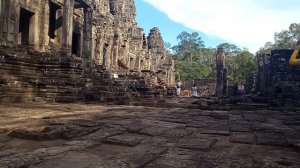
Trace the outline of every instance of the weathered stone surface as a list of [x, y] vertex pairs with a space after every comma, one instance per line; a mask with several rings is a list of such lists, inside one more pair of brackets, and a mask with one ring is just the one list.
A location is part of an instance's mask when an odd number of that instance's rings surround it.
[[153, 126], [149, 126], [151, 127], [147, 127], [139, 131], [138, 133], [141, 134], [152, 136], [157, 136], [161, 135], [169, 129], [165, 127]]
[[[270, 54], [259, 55], [257, 60], [260, 66], [258, 68], [258, 91], [262, 93], [271, 93], [278, 98], [272, 98], [271, 105], [278, 106], [282, 106], [285, 104], [289, 105], [290, 104], [295, 105], [299, 99], [299, 95], [300, 91], [298, 87], [299, 85], [299, 67], [290, 65], [289, 62], [290, 57], [293, 52], [293, 49], [280, 49], [276, 50], [272, 50]], [[282, 101], [286, 99], [289, 101]]]
[[50, 159], [44, 160], [46, 161], [37, 165], [31, 166], [29, 167], [32, 168], [53, 168], [54, 166], [64, 168], [68, 167], [77, 168], [93, 168], [100, 167], [96, 165], [99, 161], [100, 163], [102, 158], [93, 154], [79, 152], [77, 151], [70, 151], [58, 157], [51, 157], [54, 159], [48, 158]]
[[234, 132], [236, 133], [232, 133], [232, 135], [230, 137], [230, 142], [237, 143], [253, 144], [255, 144], [256, 143], [254, 134], [250, 133], [240, 133]]
[[264, 158], [255, 158], [253, 166], [255, 168], [268, 168], [272, 167], [277, 168], [290, 168], [299, 166], [299, 162], [295, 160], [287, 158], [276, 158], [266, 157]]
[[83, 119], [76, 119], [78, 120], [74, 120], [70, 121], [70, 124], [75, 125], [77, 125], [83, 127], [95, 127], [100, 125], [102, 124], [96, 121]]
[[209, 151], [212, 147], [217, 141], [217, 139], [183, 139], [179, 141], [176, 145], [176, 147], [181, 148], [194, 150], [205, 151]]
[[247, 113], [244, 113], [243, 116], [246, 121], [253, 121], [264, 122], [265, 121], [265, 117], [263, 115], [253, 114], [249, 113], [251, 114]]
[[3, 157], [12, 156], [10, 155], [15, 155], [17, 153], [11, 152], [0, 152], [0, 158]]
[[[152, 90], [154, 85], [167, 86], [173, 86], [175, 82], [175, 66], [173, 58], [167, 55], [164, 46], [164, 42], [158, 28], [151, 29], [147, 39], [143, 29], [139, 27], [136, 21], [136, 15], [135, 2], [131, 0], [114, 0], [110, 1], [104, 0], [98, 1], [90, 0], [70, 1], [60, 0], [43, 2], [35, 0], [14, 0], [9, 3], [2, 4], [7, 8], [1, 14], [0, 50], [1, 65], [0, 72], [5, 75], [0, 78], [1, 83], [0, 92], [3, 93], [0, 98], [1, 102], [47, 101], [54, 102], [99, 101], [126, 103], [133, 96], [142, 94], [137, 85]], [[120, 75], [117, 80], [110, 80], [113, 74]], [[119, 85], [112, 87], [112, 83]], [[125, 80], [121, 81], [123, 76]]]
[[251, 126], [250, 124], [245, 124], [233, 123], [229, 123], [229, 127], [230, 131], [237, 132], [250, 132], [252, 131]]
[[135, 148], [130, 148], [126, 150], [122, 153], [117, 155], [107, 156], [105, 160], [100, 163], [96, 164], [96, 167], [104, 167], [111, 168], [116, 167], [125, 168], [130, 167], [135, 168], [144, 167], [151, 162], [159, 157], [167, 151], [167, 149], [166, 148], [150, 146], [146, 145], [140, 145]]
[[70, 146], [62, 146], [64, 147], [59, 147], [43, 148], [35, 150], [29, 154], [36, 156], [41, 157], [46, 157], [55, 156], [60, 154], [71, 150], [73, 148]]
[[200, 133], [205, 134], [220, 135], [225, 136], [229, 136], [230, 134], [230, 132], [225, 130], [226, 131], [222, 130], [215, 130], [205, 129], [200, 131], [202, 132]]
[[146, 166], [146, 168], [155, 168], [159, 167], [168, 168], [188, 168], [186, 167], [192, 168], [196, 168], [197, 166], [194, 156], [195, 154], [194, 152], [189, 150], [177, 148], [173, 149], [171, 149], [169, 150], [159, 158], [157, 159], [153, 162]]
[[88, 140], [76, 140], [72, 141], [69, 141], [63, 144], [69, 146], [70, 146], [72, 150], [81, 150], [93, 147], [101, 144], [100, 142]]
[[[202, 110], [179, 109], [173, 112], [168, 109], [160, 108], [146, 108], [130, 106], [110, 106], [94, 104], [75, 104], [69, 108], [70, 104], [47, 104], [29, 105], [1, 105], [0, 112], [1, 116], [9, 116], [4, 119], [0, 117], [0, 129], [14, 130], [17, 128], [21, 128], [28, 133], [46, 134], [51, 132], [57, 139], [49, 141], [44, 139], [36, 141], [14, 138], [6, 142], [0, 153], [0, 167], [23, 167], [38, 168], [71, 167], [75, 168], [90, 167], [106, 167], [110, 168], [121, 167], [167, 167], [244, 167], [248, 168], [259, 167], [299, 167], [299, 145], [300, 133], [290, 125], [284, 125], [285, 118], [278, 119], [270, 115], [265, 115], [265, 122], [251, 121], [245, 121], [238, 112], [234, 115], [230, 113], [228, 118], [213, 114], [211, 117], [209, 111], [200, 114]], [[160, 120], [166, 117], [185, 120], [192, 119], [199, 127], [190, 127], [178, 122], [168, 122]], [[251, 132], [230, 130], [226, 124], [230, 126], [234, 124], [239, 125], [251, 125]], [[76, 134], [86, 133], [87, 128], [96, 131], [71, 139], [60, 139], [69, 133], [71, 137]], [[279, 113], [283, 115], [294, 115], [276, 109], [273, 114]], [[31, 159], [23, 159], [26, 155], [39, 160]], [[147, 134], [140, 133], [143, 129]], [[51, 122], [54, 118], [56, 122]], [[137, 133], [130, 132], [137, 131]]]
[[110, 137], [107, 138], [102, 141], [105, 143], [109, 143], [117, 145], [121, 145], [134, 146], [138, 145], [142, 140], [144, 140], [145, 137], [142, 136], [137, 134], [121, 134], [123, 135], [118, 135]]
[[98, 141], [103, 139], [107, 137], [113, 136], [119, 134], [121, 134], [125, 131], [121, 129], [109, 128], [103, 128], [105, 129], [101, 129], [93, 133], [83, 136], [79, 138], [76, 139], [83, 140], [93, 140], [97, 141], [98, 139]]
[[164, 132], [162, 136], [164, 137], [171, 138], [179, 138], [192, 134], [194, 131], [192, 129], [184, 128], [177, 128], [169, 130], [165, 132]]
[[42, 140], [62, 138], [65, 139], [70, 139], [80, 137], [87, 134], [97, 131], [100, 128], [96, 127], [92, 127], [94, 128], [88, 127], [82, 127], [75, 125], [60, 125], [56, 126], [53, 126], [47, 127], [41, 132], [32, 132], [24, 130], [15, 130], [10, 133], [9, 136], [19, 138], [29, 139], [36, 140]]
[[143, 129], [147, 127], [148, 126], [140, 124], [135, 123], [131, 124], [124, 127], [128, 130], [128, 132], [136, 133]]
[[255, 132], [256, 141], [258, 145], [265, 145], [282, 146], [288, 146], [288, 144], [285, 138], [282, 134], [274, 133], [265, 133]]
[[293, 129], [287, 126], [279, 124], [265, 123], [253, 123], [253, 131], [260, 132], [278, 133], [285, 134], [298, 134], [296, 133], [298, 132]]
[[12, 168], [29, 167], [31, 165], [37, 164], [41, 162], [40, 158], [36, 156], [32, 155], [23, 154], [25, 155], [23, 155], [19, 154], [21, 155], [16, 155], [0, 158], [0, 167], [3, 168]]
[[1, 135], [0, 133], [0, 143], [5, 143], [7, 142], [12, 138], [6, 135]]

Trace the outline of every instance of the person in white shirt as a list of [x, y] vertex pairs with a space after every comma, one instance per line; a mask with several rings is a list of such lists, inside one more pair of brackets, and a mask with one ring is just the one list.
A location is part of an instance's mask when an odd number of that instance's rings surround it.
[[192, 88], [192, 95], [193, 97], [197, 97], [198, 96], [197, 91], [197, 87], [195, 83]]
[[177, 97], [178, 96], [180, 96], [181, 92], [181, 88], [182, 84], [181, 81], [178, 81], [176, 84]]

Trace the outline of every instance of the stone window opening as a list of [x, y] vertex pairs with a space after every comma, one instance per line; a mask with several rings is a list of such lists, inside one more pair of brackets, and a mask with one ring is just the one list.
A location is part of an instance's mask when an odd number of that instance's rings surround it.
[[79, 56], [80, 48], [80, 40], [81, 42], [80, 37], [80, 33], [74, 32], [73, 31], [72, 40], [72, 54]]
[[110, 8], [109, 11], [112, 15], [116, 15], [116, 12], [114, 2], [113, 0], [110, 0], [109, 4]]
[[130, 69], [134, 69], [134, 64], [135, 66], [134, 62], [134, 58], [130, 57], [130, 64], [129, 65]]
[[48, 34], [51, 39], [55, 39], [56, 35], [55, 36], [55, 31], [60, 27], [62, 26], [62, 17], [61, 17], [57, 19], [57, 10], [61, 9], [61, 7], [60, 6], [55, 4], [50, 1], [49, 2], [49, 10], [50, 8], [49, 15], [49, 29]]
[[30, 37], [31, 35], [30, 30], [32, 27], [32, 23], [31, 25], [32, 20], [32, 16], [33, 17], [35, 13], [34, 13], [23, 8], [21, 8], [20, 11], [20, 15], [19, 32], [19, 44], [28, 46], [29, 44]]
[[143, 70], [144, 70], [144, 60], [141, 60], [140, 63], [140, 69]]

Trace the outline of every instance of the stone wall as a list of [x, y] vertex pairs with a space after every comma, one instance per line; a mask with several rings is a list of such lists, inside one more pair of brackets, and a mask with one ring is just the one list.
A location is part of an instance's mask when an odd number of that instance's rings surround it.
[[[151, 86], [164, 85], [169, 86], [174, 85], [175, 75], [174, 60], [165, 54], [164, 43], [158, 28], [153, 28], [147, 37], [143, 29], [138, 26], [135, 19], [136, 15], [134, 0], [9, 0], [1, 0], [0, 6], [1, 10], [0, 19], [0, 27], [1, 65], [0, 71], [9, 76], [18, 73], [23, 77], [15, 81], [21, 82], [26, 79], [26, 76], [33, 76], [38, 80], [47, 80], [47, 74], [39, 72], [46, 66], [47, 73], [52, 73], [53, 78], [62, 79], [66, 74], [66, 79], [71, 78], [75, 81], [82, 79], [84, 80], [79, 84], [74, 83], [82, 92], [82, 88], [97, 87], [97, 82], [99, 75], [91, 72], [98, 72], [105, 75], [109, 80], [113, 74], [124, 75], [136, 74], [145, 79], [147, 85]], [[28, 74], [21, 68], [25, 66], [26, 68], [36, 67]], [[58, 87], [59, 82], [50, 82], [47, 86], [54, 87]], [[21, 64], [23, 66], [17, 66], [8, 71], [14, 63]], [[1, 78], [6, 83], [14, 79]], [[73, 62], [77, 62], [75, 67], [63, 65], [73, 65]], [[77, 93], [81, 91], [75, 91], [76, 94], [70, 94], [75, 98]], [[72, 88], [74, 84], [70, 84], [67, 88]], [[47, 68], [53, 65], [57, 66], [54, 68]], [[65, 67], [67, 73], [63, 74]], [[44, 89], [45, 93], [49, 91]], [[36, 89], [36, 85], [32, 87]], [[13, 62], [9, 61], [12, 58]]]
[[289, 59], [294, 50], [273, 50], [270, 55], [259, 55], [257, 58], [259, 69], [257, 79], [257, 90], [267, 95], [270, 95], [275, 97], [291, 99], [299, 99], [300, 89], [300, 66], [293, 66], [289, 64]]
[[198, 89], [198, 96], [211, 96], [216, 94], [216, 80], [214, 79], [193, 79], [195, 80], [191, 80], [184, 82], [184, 89], [189, 89], [190, 91], [194, 83], [196, 85]]

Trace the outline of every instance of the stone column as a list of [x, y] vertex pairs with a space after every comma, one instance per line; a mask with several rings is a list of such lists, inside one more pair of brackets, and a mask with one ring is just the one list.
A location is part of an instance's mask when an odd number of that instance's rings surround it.
[[0, 0], [0, 45], [2, 45], [3, 39], [3, 34], [2, 36], [3, 32], [3, 28], [4, 22], [3, 16], [4, 6], [5, 0]]
[[63, 16], [62, 33], [62, 40], [61, 49], [63, 54], [71, 55], [72, 45], [73, 26], [73, 22], [74, 4], [75, 0], [64, 0], [63, 11]]
[[5, 0], [0, 0], [2, 1], [1, 6], [1, 12], [0, 10], [1, 14], [1, 45], [7, 45], [7, 41], [8, 27], [8, 19], [10, 8], [10, 2]]
[[84, 8], [84, 16], [83, 33], [83, 48], [82, 52], [83, 56], [85, 59], [90, 61], [92, 58], [92, 48], [93, 44], [92, 37], [92, 26], [93, 28], [92, 20], [92, 16], [93, 12], [91, 8]]
[[223, 47], [219, 47], [217, 51], [216, 58], [217, 75], [217, 79], [216, 84], [217, 82], [216, 89], [216, 94], [218, 97], [222, 97], [224, 92], [224, 67], [225, 63], [224, 58], [225, 60], [224, 56], [225, 57], [224, 49]]
[[223, 77], [223, 94], [226, 95], [227, 95], [228, 91], [228, 77], [227, 79], [228, 73], [227, 68], [224, 68]]
[[39, 45], [39, 30], [40, 32], [39, 27], [39, 14], [37, 13], [33, 15], [30, 20], [29, 31], [29, 35], [28, 39], [29, 37], [28, 45], [30, 48], [31, 49], [38, 49]]

